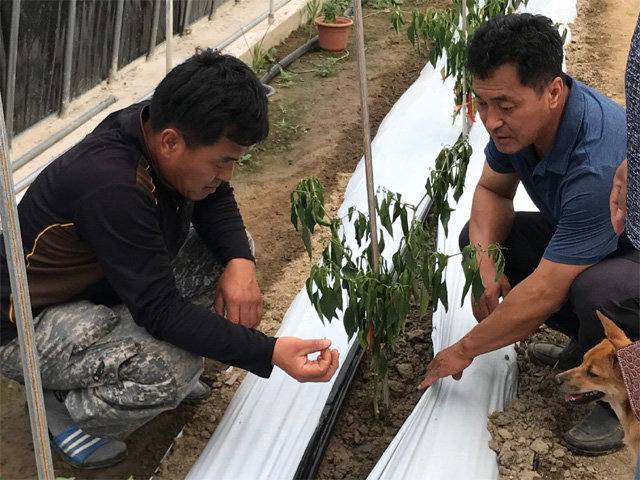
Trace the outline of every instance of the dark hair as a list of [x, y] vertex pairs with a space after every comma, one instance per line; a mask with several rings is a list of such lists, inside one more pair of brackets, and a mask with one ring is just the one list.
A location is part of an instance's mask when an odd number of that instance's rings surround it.
[[469, 43], [467, 50], [467, 67], [471, 74], [485, 80], [498, 68], [505, 64], [512, 63], [516, 65], [521, 84], [535, 89], [539, 95], [555, 77], [565, 78], [562, 72], [563, 46], [561, 38], [551, 19], [544, 16], [524, 13], [493, 17], [479, 27]]
[[189, 148], [215, 144], [223, 136], [234, 142], [244, 146], [249, 146], [259, 142], [266, 138], [269, 130], [267, 101], [265, 88], [247, 65], [233, 56], [220, 54], [217, 50], [203, 50], [197, 49], [196, 54], [170, 71], [157, 87], [153, 95], [150, 106], [150, 122], [153, 130], [157, 132], [169, 126], [177, 128], [182, 134]]

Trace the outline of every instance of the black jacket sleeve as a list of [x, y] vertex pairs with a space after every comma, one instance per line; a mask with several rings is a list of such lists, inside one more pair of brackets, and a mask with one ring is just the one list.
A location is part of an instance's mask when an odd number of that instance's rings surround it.
[[123, 302], [130, 310], [135, 321], [148, 330], [151, 335], [191, 352], [248, 370], [262, 377], [268, 377], [272, 369], [271, 362], [275, 340], [256, 330], [237, 325], [206, 309], [183, 300], [176, 288], [169, 257], [159, 224], [158, 214], [152, 201], [134, 186], [117, 185], [103, 188], [86, 196], [78, 207], [74, 220], [78, 236], [93, 249], [108, 281]]
[[214, 193], [199, 201], [194, 202], [192, 221], [194, 228], [202, 240], [219, 258], [223, 264], [234, 258], [244, 258], [255, 261], [250, 249], [244, 225], [231, 187], [228, 182], [223, 182]]

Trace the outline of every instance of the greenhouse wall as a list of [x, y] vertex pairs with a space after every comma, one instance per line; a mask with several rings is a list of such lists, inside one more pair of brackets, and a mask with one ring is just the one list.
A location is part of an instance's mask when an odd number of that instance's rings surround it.
[[[17, 134], [61, 108], [65, 42], [70, 4], [70, 0], [21, 0], [20, 5], [12, 135]], [[77, 0], [74, 33], [70, 90], [72, 99], [92, 88], [108, 77], [113, 58], [115, 25], [117, 14], [118, 0]], [[125, 0], [118, 56], [118, 69], [147, 54], [150, 44], [155, 0]], [[173, 0], [173, 31], [178, 34], [188, 26], [230, 0]], [[2, 1], [0, 5], [0, 87], [5, 113], [7, 109], [8, 68], [12, 10], [17, 1]], [[163, 42], [166, 36], [165, 19], [166, 1], [162, 0], [159, 6], [160, 10], [156, 44]], [[189, 2], [190, 11], [188, 22], [185, 16]]]

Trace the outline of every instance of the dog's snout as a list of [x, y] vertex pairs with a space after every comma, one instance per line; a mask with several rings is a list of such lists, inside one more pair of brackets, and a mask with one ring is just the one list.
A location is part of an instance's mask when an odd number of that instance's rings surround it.
[[554, 377], [554, 381], [557, 385], [561, 385], [563, 382], [563, 380], [560, 374], [559, 374]]

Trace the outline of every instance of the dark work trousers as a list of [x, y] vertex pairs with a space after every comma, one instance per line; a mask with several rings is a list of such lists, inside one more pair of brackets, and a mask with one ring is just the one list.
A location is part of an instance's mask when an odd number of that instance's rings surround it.
[[[585, 352], [600, 342], [604, 337], [604, 330], [595, 312], [599, 310], [614, 321], [627, 335], [631, 340], [638, 340], [640, 327], [640, 251], [632, 249], [616, 251], [578, 275], [571, 286], [568, 300], [560, 310], [549, 317], [546, 322], [548, 326], [577, 340]], [[502, 246], [507, 249], [503, 251], [505, 258], [505, 274], [512, 288], [533, 272], [537, 267], [554, 232], [553, 228], [539, 212], [516, 212], [513, 224], [507, 240]], [[469, 243], [469, 222], [460, 233], [459, 242], [461, 249]]]

